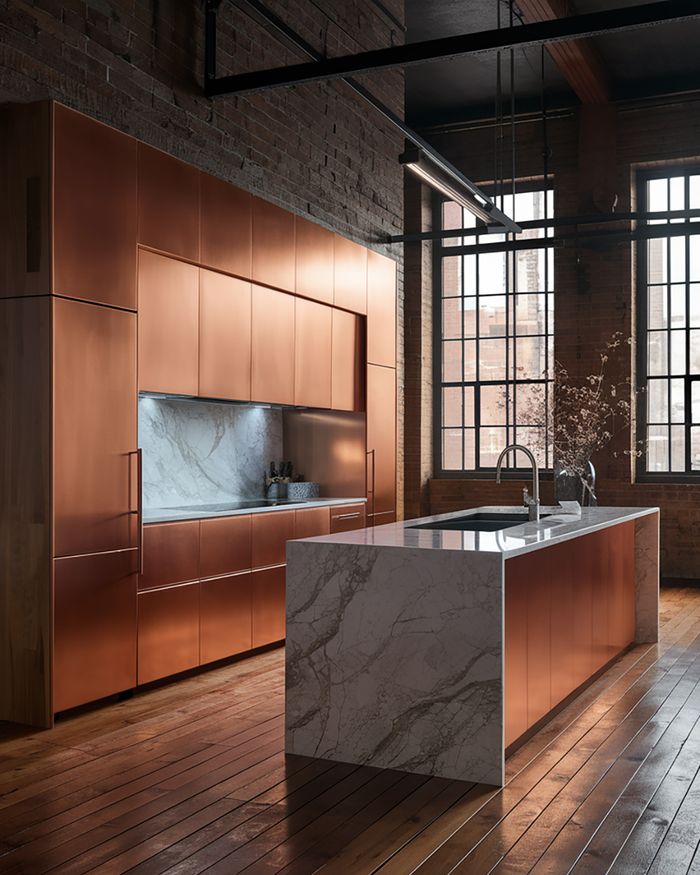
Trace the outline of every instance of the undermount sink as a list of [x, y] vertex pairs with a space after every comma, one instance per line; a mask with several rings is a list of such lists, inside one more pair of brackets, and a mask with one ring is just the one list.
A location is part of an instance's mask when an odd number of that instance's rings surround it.
[[[480, 512], [460, 517], [416, 525], [409, 528], [421, 529], [463, 531], [490, 532], [498, 531], [518, 526], [529, 522], [528, 512]], [[542, 514], [541, 518], [545, 517], [549, 514]]]

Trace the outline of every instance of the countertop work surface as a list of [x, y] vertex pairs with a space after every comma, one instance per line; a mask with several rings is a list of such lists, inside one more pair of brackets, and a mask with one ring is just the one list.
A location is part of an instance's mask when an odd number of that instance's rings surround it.
[[552, 515], [544, 516], [537, 522], [526, 522], [507, 529], [482, 532], [415, 528], [415, 526], [442, 521], [447, 522], [480, 513], [511, 513], [522, 510], [527, 520], [526, 513], [522, 508], [513, 506], [490, 506], [475, 508], [330, 535], [319, 536], [308, 540], [319, 543], [380, 547], [402, 547], [412, 549], [441, 550], [483, 554], [501, 554], [505, 558], [523, 554], [588, 534], [611, 526], [657, 513], [659, 508], [647, 507], [605, 507], [583, 508], [580, 516], [558, 513], [553, 509]]
[[[305, 501], [282, 501], [275, 503], [255, 505], [255, 499], [207, 504], [158, 508], [145, 508], [143, 514], [143, 523], [148, 524], [192, 520], [267, 512], [317, 508], [316, 507], [349, 505], [367, 502], [366, 497], [346, 498], [324, 498]], [[240, 504], [247, 504], [252, 506], [241, 507]]]

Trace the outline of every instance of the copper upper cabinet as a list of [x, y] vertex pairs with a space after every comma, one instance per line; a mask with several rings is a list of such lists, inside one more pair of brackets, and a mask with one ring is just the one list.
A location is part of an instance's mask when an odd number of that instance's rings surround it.
[[370, 250], [368, 254], [367, 283], [367, 361], [373, 364], [391, 367], [396, 367], [396, 264], [393, 260]]
[[139, 324], [138, 341], [139, 363], [139, 390], [194, 396], [198, 395], [199, 347], [199, 269], [193, 265], [143, 250], [139, 254]]
[[252, 195], [224, 181], [205, 173], [200, 173], [201, 217], [200, 241], [201, 247], [200, 258], [203, 265], [245, 278], [250, 278], [252, 258]]
[[209, 270], [200, 269], [199, 336], [199, 396], [235, 400], [250, 400], [251, 393], [251, 283]]
[[395, 513], [396, 503], [396, 373], [394, 369], [369, 364], [367, 368], [367, 415], [368, 491], [370, 524], [379, 524], [392, 521], [389, 517]]
[[295, 304], [295, 386], [294, 405], [321, 408], [331, 408], [331, 363], [332, 309], [323, 304], [297, 297]]
[[294, 405], [294, 334], [295, 298], [291, 295], [258, 286], [252, 286], [252, 346], [251, 369], [251, 400], [256, 401]]
[[354, 242], [335, 234], [334, 239], [334, 302], [335, 306], [363, 315], [367, 313], [367, 249]]
[[253, 197], [252, 206], [252, 280], [287, 291], [294, 291], [295, 285], [295, 218], [293, 214], [277, 206], [259, 198]]
[[54, 385], [54, 556], [65, 556], [129, 548], [136, 545], [137, 531], [135, 514], [138, 498], [135, 494], [137, 429], [136, 350], [136, 314], [56, 297], [53, 301]]
[[336, 410], [357, 411], [364, 409], [363, 379], [364, 365], [362, 321], [360, 316], [333, 307], [332, 316], [331, 373], [331, 407]]
[[137, 144], [133, 138], [59, 104], [54, 104], [53, 237], [53, 291], [58, 294], [134, 310], [136, 305]]
[[139, 244], [194, 261], [199, 261], [199, 192], [200, 174], [197, 169], [155, 148], [138, 143], [138, 240]]
[[314, 223], [296, 216], [296, 294], [333, 305], [334, 289], [334, 236], [332, 232]]

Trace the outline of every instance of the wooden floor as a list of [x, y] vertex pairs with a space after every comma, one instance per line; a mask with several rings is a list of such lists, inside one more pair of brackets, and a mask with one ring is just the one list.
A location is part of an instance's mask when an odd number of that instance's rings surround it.
[[508, 784], [503, 790], [283, 755], [283, 654], [277, 650], [63, 720], [50, 732], [21, 734], [7, 726], [0, 730], [0, 873], [198, 873], [311, 873], [321, 868], [324, 875], [482, 873], [650, 873], [670, 875], [700, 870], [700, 588], [663, 590], [661, 645], [636, 647], [507, 761]]

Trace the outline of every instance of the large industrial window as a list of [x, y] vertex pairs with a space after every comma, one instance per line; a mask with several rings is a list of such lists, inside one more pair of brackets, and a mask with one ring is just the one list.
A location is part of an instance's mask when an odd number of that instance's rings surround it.
[[642, 452], [640, 459], [640, 475], [657, 475], [681, 479], [700, 472], [700, 235], [684, 233], [684, 227], [673, 228], [688, 220], [677, 212], [700, 208], [700, 168], [691, 169], [657, 170], [640, 174], [638, 181], [638, 207], [641, 212], [670, 214], [647, 220], [646, 225], [665, 226], [664, 235], [638, 243], [639, 319], [639, 368], [641, 388], [646, 390], [638, 406]]
[[[507, 240], [504, 236], [485, 232], [477, 235], [446, 238], [436, 245], [437, 273], [436, 303], [439, 314], [439, 337], [436, 332], [436, 382], [441, 386], [436, 402], [436, 452], [442, 475], [492, 473], [500, 452], [508, 443], [519, 442], [531, 448], [543, 468], [552, 468], [551, 394], [553, 374], [553, 320], [554, 316], [553, 251], [548, 241], [552, 231], [531, 227], [518, 237], [518, 245], [531, 238], [534, 247], [507, 251], [493, 251]], [[539, 186], [504, 196], [502, 210], [519, 222], [533, 223], [553, 216], [553, 191]], [[443, 201], [437, 217], [444, 229], [476, 228], [476, 219], [456, 203]]]

